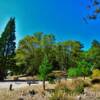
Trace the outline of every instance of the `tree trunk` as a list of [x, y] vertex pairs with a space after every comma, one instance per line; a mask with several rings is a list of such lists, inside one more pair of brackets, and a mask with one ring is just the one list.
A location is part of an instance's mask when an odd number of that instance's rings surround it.
[[5, 75], [1, 70], [0, 72], [0, 81], [3, 81], [5, 76]]
[[3, 81], [4, 79], [4, 77], [0, 75], [0, 81]]
[[84, 81], [85, 79], [85, 74], [84, 76]]
[[45, 90], [45, 80], [43, 80], [43, 90]]

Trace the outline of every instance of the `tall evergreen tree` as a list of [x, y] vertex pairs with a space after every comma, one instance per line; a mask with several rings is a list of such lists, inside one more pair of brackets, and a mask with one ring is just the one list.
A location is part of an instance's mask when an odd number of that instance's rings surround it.
[[15, 18], [10, 18], [10, 19], [7, 24], [5, 28], [3, 33], [1, 34], [0, 43], [0, 80], [3, 80], [5, 77], [7, 73], [8, 69], [15, 65], [15, 59], [14, 61], [15, 51], [16, 46], [15, 39], [16, 39], [15, 34]]

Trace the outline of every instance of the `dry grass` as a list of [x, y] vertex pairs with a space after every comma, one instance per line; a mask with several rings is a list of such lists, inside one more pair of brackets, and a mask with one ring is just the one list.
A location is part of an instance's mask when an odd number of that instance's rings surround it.
[[76, 80], [64, 80], [59, 83], [57, 83], [56, 87], [57, 89], [65, 87], [67, 87], [72, 90], [74, 89], [82, 83], [84, 83], [84, 81], [80, 79]]
[[[29, 86], [22, 88], [16, 90], [10, 91], [6, 89], [1, 89], [0, 92], [0, 100], [18, 100], [18, 98], [23, 97], [24, 99], [25, 100], [42, 100], [43, 99], [44, 100], [48, 100], [46, 96], [45, 98], [45, 94], [44, 96], [45, 93], [42, 87], [42, 85], [32, 85], [30, 86]], [[49, 84], [47, 85], [46, 83], [46, 89], [54, 89], [55, 88], [55, 84], [51, 84], [53, 85]], [[29, 95], [29, 91], [31, 91], [34, 90], [36, 94], [37, 95], [31, 96]], [[40, 97], [41, 99], [39, 99]]]
[[92, 90], [96, 91], [100, 91], [100, 84], [94, 84], [96, 85], [92, 85], [91, 89], [92, 87]]
[[[18, 100], [18, 98], [23, 97], [24, 99], [25, 100], [58, 100], [56, 99], [48, 99], [48, 95], [55, 97], [58, 97], [62, 99], [60, 100], [75, 100], [76, 97], [74, 96], [66, 95], [66, 93], [62, 93], [61, 91], [56, 92], [56, 94], [51, 93], [51, 95], [49, 92], [45, 92], [43, 89], [42, 85], [36, 84], [38, 85], [33, 85], [22, 88], [12, 91], [10, 91], [6, 89], [0, 90], [0, 100]], [[89, 83], [88, 79], [87, 81], [86, 79], [85, 82], [83, 80], [79, 79], [77, 80], [63, 80], [59, 83], [53, 84], [46, 84], [46, 88], [47, 90], [54, 89], [56, 90], [57, 89], [59, 90], [64, 87], [68, 87], [69, 89], [74, 90], [76, 86], [77, 86], [84, 82], [85, 83]], [[96, 84], [94, 85], [90, 85], [90, 87], [87, 87], [94, 91], [98, 91], [96, 92], [100, 93], [100, 84]], [[30, 96], [29, 93], [29, 91], [31, 91], [34, 90], [36, 94], [34, 96]]]

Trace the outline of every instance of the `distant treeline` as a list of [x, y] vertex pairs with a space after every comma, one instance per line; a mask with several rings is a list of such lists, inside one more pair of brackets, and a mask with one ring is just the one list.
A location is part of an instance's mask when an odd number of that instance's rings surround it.
[[[11, 18], [9, 22], [8, 22], [4, 31], [1, 36], [0, 41], [0, 79], [4, 79], [8, 72], [12, 74], [20, 74], [35, 75], [39, 73], [39, 67], [41, 64], [45, 56], [46, 55], [49, 62], [52, 66], [52, 70], [57, 70], [66, 71], [66, 73], [71, 68], [77, 68], [78, 66], [85, 67], [83, 68], [92, 67], [89, 69], [100, 69], [100, 42], [96, 40], [93, 40], [91, 44], [91, 47], [86, 51], [84, 51], [84, 45], [78, 41], [72, 40], [68, 40], [61, 42], [56, 42], [56, 39], [54, 35], [52, 34], [43, 34], [43, 32], [37, 32], [30, 36], [29, 35], [25, 36], [22, 40], [19, 41], [18, 47], [15, 52], [15, 38], [16, 40], [15, 33], [15, 19], [13, 18]], [[67, 38], [67, 35], [66, 36]]]

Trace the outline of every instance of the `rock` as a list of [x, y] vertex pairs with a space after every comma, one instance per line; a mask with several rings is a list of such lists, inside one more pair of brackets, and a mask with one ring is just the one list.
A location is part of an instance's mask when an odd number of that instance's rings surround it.
[[77, 100], [81, 100], [81, 95], [79, 95], [78, 97], [77, 95]]
[[32, 91], [29, 91], [29, 94], [32, 96], [36, 94], [34, 90], [30, 90]]
[[24, 98], [23, 97], [19, 97], [18, 100], [24, 100]]

